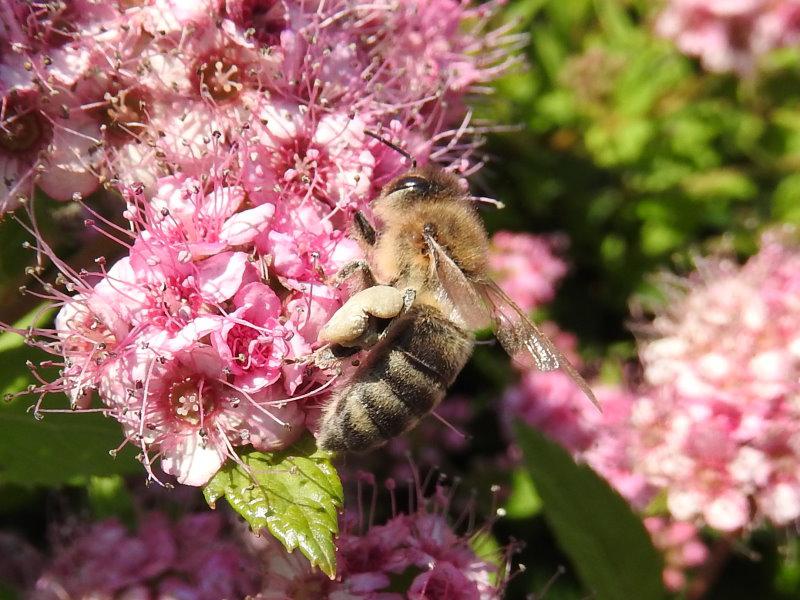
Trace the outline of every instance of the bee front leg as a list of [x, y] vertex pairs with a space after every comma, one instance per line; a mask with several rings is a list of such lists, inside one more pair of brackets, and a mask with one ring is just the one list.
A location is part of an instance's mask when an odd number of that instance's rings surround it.
[[377, 240], [377, 235], [375, 230], [361, 211], [357, 211], [354, 215], [353, 230], [354, 235], [363, 245], [370, 246], [374, 246]]
[[339, 288], [348, 283], [348, 287], [357, 292], [378, 285], [368, 262], [362, 259], [358, 259], [344, 265], [336, 274], [333, 278], [331, 282], [334, 287]]

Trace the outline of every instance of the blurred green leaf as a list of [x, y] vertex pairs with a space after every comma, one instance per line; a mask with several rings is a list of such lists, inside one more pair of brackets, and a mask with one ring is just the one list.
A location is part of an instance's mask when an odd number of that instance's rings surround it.
[[758, 190], [753, 180], [743, 173], [734, 169], [724, 168], [694, 174], [683, 181], [683, 187], [692, 199], [717, 201], [727, 199], [743, 200], [750, 199], [756, 195]]
[[772, 211], [774, 217], [791, 223], [800, 224], [800, 174], [792, 174], [781, 180], [774, 193]]
[[626, 119], [620, 116], [614, 116], [588, 129], [586, 133], [586, 146], [593, 154], [598, 163], [604, 166], [611, 167], [633, 162], [638, 159], [644, 148], [650, 141], [655, 133], [653, 123], [645, 119]]
[[317, 449], [313, 437], [307, 435], [289, 449], [274, 453], [248, 452], [240, 455], [242, 465], [229, 460], [204, 489], [204, 496], [212, 509], [217, 500], [224, 497], [230, 504], [250, 525], [255, 533], [267, 528], [290, 552], [297, 548], [315, 565], [333, 579], [336, 573], [336, 560], [334, 538], [338, 533], [338, 511], [343, 505], [343, 490], [337, 473], [330, 461], [330, 454]]
[[89, 503], [94, 518], [98, 520], [114, 517], [133, 527], [135, 520], [135, 513], [133, 500], [126, 486], [123, 478], [119, 476], [91, 476], [87, 484], [87, 492]]
[[[0, 483], [11, 483], [23, 486], [46, 485], [54, 486], [70, 483], [84, 483], [90, 475], [109, 475], [140, 472], [141, 466], [134, 459], [134, 451], [129, 449], [112, 458], [108, 452], [120, 444], [122, 437], [120, 426], [116, 422], [97, 413], [83, 414], [49, 414], [41, 421], [36, 420], [28, 409], [35, 399], [22, 397], [9, 402], [0, 402]], [[34, 381], [26, 364], [27, 360], [37, 361], [43, 358], [43, 352], [25, 346], [22, 336], [12, 333], [1, 333], [0, 338], [0, 398], [23, 390]], [[41, 323], [50, 316], [39, 307], [14, 326], [23, 329], [29, 327], [35, 320]], [[48, 406], [68, 407], [69, 403], [66, 397], [48, 398]]]
[[595, 0], [594, 4], [596, 8], [599, 25], [612, 42], [624, 41], [632, 34], [636, 31], [634, 24], [626, 11], [626, 7], [617, 0]]
[[548, 1], [543, 8], [548, 18], [549, 23], [553, 23], [553, 28], [563, 35], [574, 34], [576, 30], [589, 15], [593, 9], [593, 0], [570, 0], [569, 2], [557, 1]]
[[639, 518], [633, 513], [627, 502], [586, 465], [577, 465], [565, 450], [535, 430], [517, 424], [516, 436], [535, 485], [544, 503], [544, 515], [552, 527], [563, 550], [570, 556], [575, 567], [588, 587], [595, 593], [598, 600], [656, 600], [664, 598], [665, 594], [662, 584], [662, 562]]
[[566, 54], [566, 50], [562, 43], [561, 39], [553, 32], [545, 30], [546, 31], [538, 31], [531, 41], [534, 50], [538, 59], [540, 65], [544, 72], [550, 80], [556, 80], [559, 76], [563, 63]]
[[507, 9], [504, 14], [504, 19], [513, 20], [520, 20], [524, 22], [530, 21], [541, 9], [547, 2], [547, 0], [519, 0], [509, 4]]
[[17, 600], [21, 597], [16, 590], [9, 586], [4, 582], [0, 581], [0, 600]]
[[800, 539], [795, 537], [785, 541], [781, 549], [782, 559], [779, 564], [776, 576], [775, 584], [777, 589], [782, 592], [788, 594], [796, 594], [800, 593]]
[[[470, 545], [476, 556], [483, 561], [497, 568], [489, 574], [490, 581], [495, 585], [504, 575], [503, 570], [505, 566], [504, 562], [505, 554], [503, 549], [492, 534], [485, 530], [480, 530], [469, 539]], [[409, 587], [405, 587], [402, 591], [406, 591]]]
[[524, 469], [518, 468], [512, 474], [511, 489], [511, 493], [504, 506], [505, 512], [507, 517], [513, 519], [523, 519], [533, 517], [541, 511], [543, 505], [541, 498], [537, 492], [529, 473]]
[[655, 256], [662, 255], [672, 250], [681, 245], [685, 238], [682, 231], [669, 224], [654, 221], [645, 223], [642, 228], [642, 237], [641, 242], [643, 253]]

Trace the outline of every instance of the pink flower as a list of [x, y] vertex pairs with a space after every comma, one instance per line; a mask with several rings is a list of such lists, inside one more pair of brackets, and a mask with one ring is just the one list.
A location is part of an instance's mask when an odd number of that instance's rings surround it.
[[[235, 310], [225, 317], [222, 328], [212, 333], [212, 343], [229, 370], [234, 376], [234, 383], [245, 392], [257, 392], [275, 383], [286, 372], [291, 374], [298, 368], [286, 363], [288, 358], [300, 358], [310, 353], [310, 346], [296, 332], [291, 321], [280, 321], [281, 308], [280, 301], [271, 288], [255, 281], [241, 288], [234, 299]], [[295, 386], [285, 386], [290, 394]]]
[[53, 600], [61, 598], [192, 598], [200, 600], [241, 597], [257, 590], [257, 569], [253, 557], [241, 551], [238, 544], [224, 532], [220, 515], [210, 513], [187, 515], [173, 525], [164, 514], [150, 513], [141, 523], [136, 533], [130, 533], [126, 527], [112, 519], [96, 523], [86, 528], [67, 544], [57, 549], [51, 562], [40, 576], [30, 597], [36, 600]]
[[294, 403], [275, 400], [270, 391], [249, 393], [230, 383], [224, 369], [225, 364], [213, 349], [193, 343], [188, 349], [177, 352], [169, 358], [156, 356], [152, 350], [144, 350], [119, 361], [101, 381], [99, 389], [106, 402], [114, 409], [112, 415], [121, 421], [129, 438], [143, 448], [146, 462], [149, 446], [157, 447], [162, 457], [161, 466], [165, 472], [175, 476], [180, 484], [204, 485], [233, 453], [233, 446], [251, 444], [258, 449], [270, 451], [288, 445], [302, 432], [303, 416]]
[[129, 185], [142, 182], [149, 191], [158, 177], [174, 173], [197, 177], [240, 168], [255, 204], [276, 193], [298, 201], [310, 195], [340, 209], [366, 201], [378, 152], [360, 138], [365, 124], [375, 129], [396, 119], [412, 149], [424, 158], [431, 146], [420, 147], [415, 140], [435, 137], [441, 151], [436, 157], [464, 169], [475, 147], [451, 127], [465, 117], [461, 96], [507, 68], [515, 59], [502, 50], [520, 43], [505, 27], [493, 32], [462, 27], [466, 22], [487, 20], [496, 2], [472, 8], [453, 0], [426, 2], [407, 0], [390, 10], [369, 5], [354, 11], [345, 0], [295, 5], [267, 0], [164, 0], [127, 4], [81, 0], [42, 7], [18, 0], [10, 0], [0, 19], [0, 132], [0, 211], [15, 207], [19, 195], [30, 196], [35, 182], [55, 198], [68, 199], [77, 193], [87, 195], [104, 179]]
[[75, 40], [78, 30], [88, 39], [104, 26], [111, 14], [106, 5], [81, 0], [40, 8], [25, 2], [10, 0], [0, 16], [0, 213], [17, 207], [20, 197], [31, 197], [35, 182], [51, 197], [61, 200], [71, 199], [75, 194], [87, 195], [98, 187], [96, 145], [100, 140], [100, 123], [83, 108], [83, 96], [72, 87], [87, 60], [84, 48]]
[[672, 591], [679, 591], [686, 587], [686, 571], [703, 565], [709, 559], [709, 551], [705, 544], [700, 540], [697, 528], [691, 523], [676, 521], [671, 521], [658, 517], [648, 517], [644, 521], [656, 547], [663, 552], [665, 564], [663, 576], [665, 585]]
[[640, 472], [637, 468], [638, 455], [636, 453], [638, 433], [632, 423], [632, 415], [639, 399], [638, 394], [625, 385], [614, 386], [595, 385], [593, 388], [603, 409], [602, 415], [592, 445], [578, 456], [609, 482], [616, 491], [630, 502], [633, 507], [641, 511], [645, 510], [658, 491], [658, 487]]
[[796, 423], [799, 416], [797, 380], [800, 375], [800, 345], [797, 341], [800, 282], [797, 277], [800, 256], [796, 248], [774, 233], [763, 238], [761, 251], [740, 268], [724, 260], [704, 260], [701, 271], [685, 281], [685, 292], [674, 291], [668, 306], [652, 322], [652, 335], [642, 343], [640, 351], [646, 378], [653, 390], [636, 403], [632, 415], [640, 442], [637, 470], [655, 484], [666, 488], [669, 512], [678, 520], [698, 520], [723, 531], [736, 531], [765, 519], [777, 525], [785, 525], [800, 517], [800, 457]]
[[498, 283], [524, 311], [529, 312], [554, 298], [556, 285], [567, 272], [567, 265], [553, 252], [563, 245], [564, 240], [560, 238], [544, 238], [525, 233], [514, 233], [503, 231], [495, 233], [492, 237], [489, 259], [490, 266]]
[[[288, 555], [274, 551], [275, 543], [271, 541], [261, 552], [267, 565], [264, 590], [256, 597], [260, 600], [293, 600], [305, 593], [321, 600], [342, 600], [351, 599], [376, 600], [431, 599], [458, 600], [465, 599], [486, 600], [499, 599], [505, 584], [501, 576], [499, 582], [493, 583], [492, 579], [499, 567], [477, 556], [469, 544], [469, 536], [456, 534], [445, 517], [449, 504], [449, 491], [439, 488], [432, 498], [420, 498], [419, 511], [409, 514], [396, 514], [384, 524], [371, 526], [362, 532], [352, 530], [359, 517], [354, 512], [345, 516], [345, 529], [337, 541], [338, 574], [335, 581], [328, 580], [320, 573], [311, 570], [307, 560], [299, 555]], [[390, 587], [397, 588], [397, 577], [407, 573], [416, 573], [408, 588], [389, 592]], [[387, 486], [394, 493], [394, 484], [390, 481]]]
[[740, 74], [747, 74], [754, 69], [759, 56], [777, 48], [795, 43], [800, 35], [800, 4], [794, 0], [714, 0], [710, 1], [688, 0], [672, 0], [659, 17], [656, 26], [658, 33], [675, 41], [681, 51], [689, 55], [700, 57], [705, 68], [715, 72], [734, 71]]
[[467, 576], [452, 564], [448, 563], [436, 564], [432, 569], [418, 576], [413, 580], [407, 596], [410, 600], [480, 600], [479, 590], [473, 581], [469, 580]]
[[560, 371], [548, 372], [525, 372], [519, 384], [507, 390], [503, 398], [503, 413], [508, 419], [515, 418], [541, 431], [573, 453], [576, 458], [586, 462], [636, 508], [644, 509], [653, 497], [656, 488], [636, 469], [636, 456], [631, 447], [638, 439], [631, 421], [631, 415], [638, 397], [626, 387], [593, 384], [592, 387], [602, 407], [602, 414], [593, 406], [567, 375]]
[[273, 204], [265, 204], [252, 208], [243, 207], [247, 195], [240, 186], [226, 187], [206, 192], [199, 180], [182, 176], [160, 178], [157, 195], [146, 201], [134, 195], [129, 196], [128, 213], [139, 218], [147, 234], [164, 243], [173, 244], [180, 247], [193, 258], [201, 258], [232, 248], [248, 245], [260, 234], [269, 228], [275, 209]]
[[526, 423], [543, 431], [550, 437], [573, 451], [582, 451], [587, 449], [594, 439], [596, 430], [602, 417], [598, 411], [591, 406], [584, 406], [587, 402], [582, 392], [567, 375], [560, 371], [544, 373], [533, 371], [523, 374], [520, 384], [509, 389], [504, 396], [504, 415], [520, 418]]

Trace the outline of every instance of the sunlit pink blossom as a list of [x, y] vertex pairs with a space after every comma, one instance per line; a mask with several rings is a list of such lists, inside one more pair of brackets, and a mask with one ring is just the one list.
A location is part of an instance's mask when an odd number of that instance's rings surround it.
[[[75, 194], [88, 195], [98, 186], [95, 146], [100, 140], [100, 123], [82, 108], [83, 97], [70, 87], [86, 57], [84, 49], [73, 41], [78, 36], [92, 36], [106, 21], [112, 11], [102, 4], [79, 0], [70, 3], [38, 4], [15, 1], [8, 2], [0, 13], [0, 214], [19, 205], [19, 199], [31, 197], [34, 183], [38, 183], [46, 193], [57, 199], [68, 200]], [[61, 61], [63, 56], [68, 56], [73, 60]]]
[[284, 446], [298, 437], [302, 430], [303, 415], [293, 403], [280, 402], [266, 391], [248, 393], [229, 382], [221, 358], [210, 348], [195, 344], [162, 360], [150, 350], [143, 350], [118, 361], [102, 378], [99, 389], [114, 416], [122, 423], [129, 438], [146, 452], [150, 446], [159, 449], [162, 469], [186, 485], [204, 485], [227, 459], [232, 456], [234, 446], [249, 444], [262, 450], [273, 450]]
[[794, 0], [671, 0], [658, 18], [656, 29], [661, 35], [675, 40], [680, 50], [689, 55], [699, 57], [707, 70], [719, 72], [732, 71], [745, 75], [754, 69], [760, 56], [774, 49], [796, 43], [800, 36], [800, 3]]
[[[474, 155], [478, 139], [462, 99], [517, 60], [510, 51], [523, 39], [505, 27], [486, 29], [495, 1], [474, 7], [453, 0], [357, 5], [341, 0], [293, 3], [243, 0], [161, 0], [125, 3], [82, 0], [70, 3], [11, 3], [0, 30], [0, 63], [0, 174], [4, 174], [0, 211], [17, 206], [17, 187], [28, 197], [35, 185], [54, 197], [80, 201], [89, 228], [118, 244], [112, 258], [97, 257], [94, 269], [72, 270], [42, 238], [33, 220], [28, 224], [40, 257], [49, 258], [61, 272], [54, 284], [44, 283], [44, 294], [59, 309], [54, 328], [17, 332], [56, 357], [37, 366], [36, 417], [57, 409], [46, 404], [47, 394], [65, 392], [75, 410], [98, 410], [122, 423], [126, 443], [136, 447], [151, 479], [155, 463], [183, 483], [202, 485], [244, 445], [272, 451], [294, 442], [334, 379], [311, 364], [318, 332], [344, 299], [330, 278], [345, 264], [364, 252], [349, 234], [355, 209], [366, 211], [383, 183], [409, 166], [403, 156], [367, 134], [375, 131], [412, 152], [420, 162], [432, 161], [464, 174], [481, 165]], [[120, 215], [100, 216], [84, 198], [101, 182], [122, 196]], [[38, 367], [57, 367], [58, 379], [48, 383]]]
[[[517, 59], [510, 51], [522, 41], [505, 28], [490, 32], [461, 27], [476, 16], [485, 21], [494, 4], [472, 8], [452, 0], [432, 2], [404, 1], [398, 5], [351, 7], [346, 1], [292, 4], [244, 0], [185, 2], [168, 0], [124, 4], [83, 0], [64, 3], [30, 3], [12, 0], [0, 16], [0, 175], [0, 210], [14, 208], [17, 196], [29, 196], [35, 183], [60, 200], [91, 193], [103, 178], [151, 186], [159, 176], [177, 172], [196, 177], [222, 167], [216, 161], [221, 149], [235, 148], [243, 171], [250, 160], [272, 159], [258, 127], [273, 131], [278, 122], [274, 108], [281, 106], [294, 114], [298, 144], [284, 167], [268, 167], [281, 186], [290, 185], [289, 171], [300, 180], [314, 161], [322, 174], [330, 163], [339, 167], [302, 185], [335, 196], [333, 204], [358, 202], [341, 184], [369, 189], [373, 158], [363, 142], [353, 147], [354, 157], [365, 162], [357, 184], [340, 144], [343, 140], [338, 126], [387, 125], [391, 117], [401, 123], [411, 148], [424, 159], [433, 146], [439, 150], [432, 157], [465, 169], [474, 150], [467, 128], [451, 129], [466, 116], [461, 98], [501, 72]], [[423, 149], [414, 140], [434, 140]]]

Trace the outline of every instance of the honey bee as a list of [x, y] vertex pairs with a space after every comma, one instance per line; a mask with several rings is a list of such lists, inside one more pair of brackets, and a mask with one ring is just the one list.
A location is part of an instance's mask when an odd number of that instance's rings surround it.
[[[417, 167], [411, 156], [404, 154], [413, 164], [409, 171], [389, 182], [382, 190], [373, 208], [383, 227], [376, 231], [361, 212], [354, 216], [354, 234], [366, 248], [370, 261], [357, 261], [345, 266], [336, 277], [337, 285], [358, 277], [360, 290], [352, 295], [321, 330], [318, 339], [340, 356], [366, 349], [366, 356], [324, 409], [318, 436], [319, 447], [332, 451], [365, 452], [408, 430], [437, 406], [472, 354], [475, 331], [493, 325], [497, 340], [517, 363], [547, 372], [560, 368], [573, 379], [591, 401], [598, 405], [591, 388], [565, 357], [488, 275], [488, 236], [473, 201], [454, 175], [432, 166]], [[378, 138], [400, 152], [396, 146]]]

